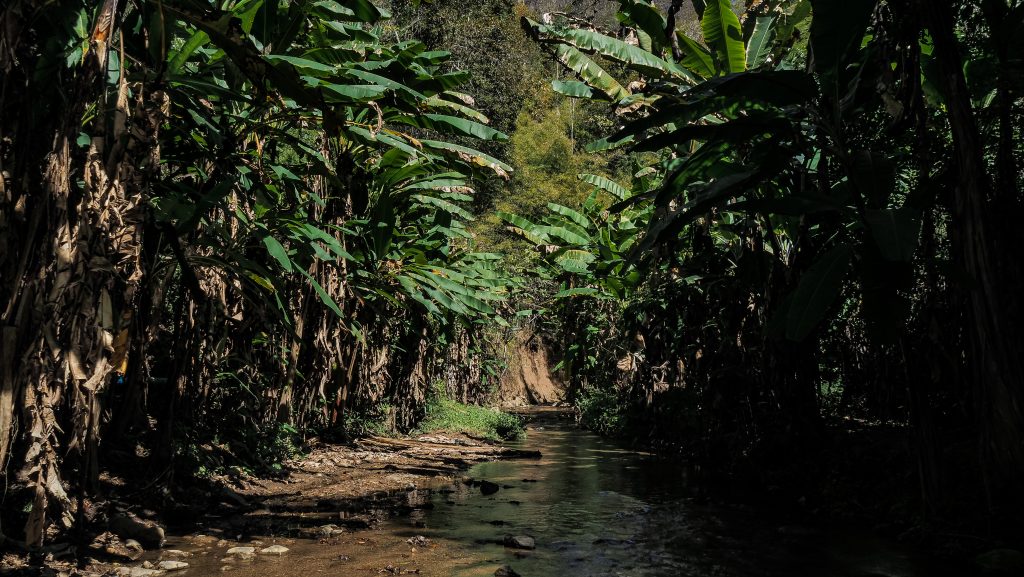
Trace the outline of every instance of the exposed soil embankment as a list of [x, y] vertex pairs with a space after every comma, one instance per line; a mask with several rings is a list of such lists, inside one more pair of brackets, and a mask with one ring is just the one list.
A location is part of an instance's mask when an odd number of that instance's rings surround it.
[[537, 335], [527, 332], [520, 335], [517, 339], [515, 349], [508, 369], [500, 381], [497, 397], [498, 404], [505, 409], [533, 405], [555, 404], [563, 401], [565, 397], [565, 386], [553, 371], [549, 350]]

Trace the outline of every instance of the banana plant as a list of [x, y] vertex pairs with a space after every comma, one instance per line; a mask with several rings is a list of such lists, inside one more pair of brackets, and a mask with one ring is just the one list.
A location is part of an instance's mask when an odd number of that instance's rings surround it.
[[399, 306], [403, 300], [419, 303], [427, 313], [443, 322], [458, 318], [468, 322], [487, 319], [503, 324], [505, 320], [497, 315], [494, 305], [506, 297], [511, 287], [511, 279], [500, 275], [496, 265], [500, 256], [472, 251], [472, 237], [464, 225], [475, 217], [461, 206], [471, 201], [473, 189], [466, 176], [455, 172], [440, 172], [426, 160], [411, 163], [399, 163], [396, 167], [375, 172], [371, 180], [371, 204], [366, 217], [348, 221], [343, 228], [352, 241], [353, 259], [359, 263], [354, 280], [356, 290]]
[[[168, 75], [177, 100], [195, 102], [216, 88], [217, 101], [230, 111], [189, 109], [181, 141], [208, 153], [211, 144], [223, 146], [221, 131], [227, 122], [239, 139], [252, 139], [258, 147], [238, 152], [225, 165], [233, 163], [241, 177], [222, 181], [196, 201], [188, 180], [171, 182], [172, 192], [160, 201], [180, 236], [211, 224], [202, 217], [217, 206], [252, 232], [247, 236], [232, 230], [230, 243], [217, 241], [224, 265], [234, 268], [245, 263], [236, 276], [253, 283], [252, 289], [276, 292], [274, 276], [300, 274], [329, 308], [342, 315], [337, 300], [306, 272], [313, 261], [346, 262], [356, 277], [371, 278], [385, 265], [409, 260], [412, 267], [422, 266], [426, 272], [414, 277], [400, 276], [399, 290], [427, 281], [429, 298], [418, 288], [409, 295], [434, 312], [451, 307], [460, 314], [493, 312], [469, 289], [453, 292], [452, 281], [440, 279], [432, 271], [455, 261], [447, 245], [466, 235], [457, 219], [472, 218], [463, 207], [470, 199], [467, 177], [482, 169], [507, 174], [509, 166], [483, 153], [439, 139], [447, 134], [502, 141], [507, 137], [487, 126], [487, 119], [466, 103], [472, 100], [454, 90], [467, 78], [464, 73], [439, 71], [448, 53], [429, 51], [416, 40], [383, 45], [370, 26], [387, 16], [369, 3], [311, 2], [284, 9], [246, 1], [216, 19], [193, 12], [186, 6], [172, 6], [170, 11], [191, 35], [169, 58]], [[318, 223], [307, 206], [326, 205], [339, 200], [349, 203], [352, 216], [343, 226]], [[249, 98], [241, 88], [249, 83], [265, 82], [268, 75], [283, 101], [276, 103]], [[309, 189], [309, 182], [296, 176], [311, 168], [323, 177], [328, 194], [345, 195], [344, 199], [324, 197], [323, 192]], [[241, 256], [255, 243], [263, 245], [270, 258], [261, 263]], [[232, 18], [239, 19], [252, 44], [233, 38], [227, 25]], [[311, 122], [321, 124], [331, 138], [325, 141], [305, 127]], [[350, 174], [341, 174], [333, 158], [343, 155]], [[368, 292], [384, 290], [370, 281], [363, 286]], [[268, 55], [255, 50], [260, 45], [276, 48]], [[268, 156], [289, 160], [267, 163]], [[280, 313], [288, 313], [279, 299]]]
[[[504, 141], [459, 89], [468, 75], [448, 69], [448, 54], [383, 33], [388, 14], [368, 0], [308, 0], [297, 2], [178, 0], [127, 2], [102, 0], [54, 5], [21, 1], [1, 14], [6, 27], [25, 30], [3, 54], [3, 74], [35, 96], [7, 99], [0, 120], [5, 134], [32, 135], [5, 166], [37, 174], [33, 179], [15, 177], [26, 219], [3, 208], [2, 222], [34, 222], [23, 244], [2, 226], [4, 288], [14, 311], [43, 310], [28, 303], [44, 292], [18, 285], [26, 278], [52, 288], [51, 314], [21, 319], [6, 371], [23, 379], [10, 385], [27, 394], [0, 414], [0, 460], [12, 480], [23, 461], [26, 500], [5, 510], [31, 511], [24, 535], [28, 545], [39, 545], [55, 520], [72, 524], [69, 496], [83, 498], [95, 481], [100, 436], [129, 440], [155, 418], [165, 433], [153, 448], [154, 470], [166, 470], [179, 458], [174, 441], [178, 431], [261, 428], [329, 422], [328, 402], [350, 391], [358, 397], [378, 385], [360, 361], [371, 348], [398, 379], [426, 365], [438, 327], [502, 322], [498, 309], [510, 283], [489, 255], [475, 253], [464, 227], [474, 178], [486, 171], [508, 176], [509, 166], [464, 144], [467, 139]], [[82, 249], [52, 266], [51, 240]], [[46, 333], [68, 346], [60, 355], [42, 354]], [[21, 189], [41, 173], [50, 176], [34, 190]], [[14, 444], [16, 431], [34, 431], [32, 439]], [[124, 399], [124, 405], [104, 406], [98, 398]], [[416, 354], [394, 354], [412, 345]]]
[[[613, 213], [607, 210], [607, 203], [601, 200], [609, 197], [616, 202], [623, 202], [632, 197], [635, 192], [606, 177], [592, 174], [579, 174], [578, 179], [594, 186], [594, 190], [584, 203], [577, 209], [555, 203], [547, 204], [549, 212], [539, 224], [517, 214], [501, 212], [497, 213], [511, 233], [534, 245], [547, 265], [546, 273], [562, 282], [562, 289], [554, 295], [555, 299], [585, 296], [603, 298], [625, 299], [636, 289], [642, 276], [628, 257], [638, 241], [642, 232], [641, 222], [650, 217], [651, 207], [649, 202], [636, 205], [627, 210]], [[648, 177], [652, 171], [644, 169], [634, 178], [633, 189], [646, 188], [653, 185]]]
[[[630, 94], [615, 99], [618, 113], [627, 118], [621, 130], [587, 146], [595, 151], [628, 146], [632, 151], [661, 153], [661, 185], [610, 207], [615, 212], [642, 200], [652, 200], [654, 208], [632, 258], [642, 258], [660, 246], [675, 245], [696, 224], [701, 230], [755, 213], [775, 255], [791, 267], [798, 251], [784, 248], [816, 246], [800, 268], [802, 273], [778, 314], [784, 317], [782, 336], [801, 341], [817, 327], [840, 293], [855, 261], [878, 263], [872, 270], [892, 269], [909, 264], [916, 247], [920, 208], [909, 203], [898, 204], [891, 159], [868, 151], [819, 146], [839, 129], [831, 115], [818, 108], [818, 102], [830, 102], [810, 72], [790, 69], [785, 52], [809, 13], [809, 2], [764, 2], [741, 20], [726, 0], [693, 3], [701, 19], [702, 43], [667, 28], [667, 20], [645, 2], [620, 1], [619, 18], [640, 41], [628, 51], [618, 42], [596, 40], [591, 30], [584, 45], [578, 33], [524, 19], [523, 26], [543, 42], [568, 46], [620, 62], [640, 77]], [[828, 90], [852, 79], [844, 66], [860, 51], [871, 3], [843, 7], [823, 6], [817, 12], [809, 33], [814, 69]], [[574, 88], [561, 92], [576, 97], [601, 97], [601, 87], [608, 85], [607, 72], [572, 68], [591, 91]], [[801, 229], [795, 224], [804, 216], [835, 215], [849, 225], [835, 232]], [[670, 63], [664, 70], [686, 70], [687, 80], [642, 63], [638, 50]], [[828, 167], [839, 167], [839, 178], [823, 188], [812, 183], [833, 177]], [[874, 276], [871, 286], [885, 285], [884, 274]]]

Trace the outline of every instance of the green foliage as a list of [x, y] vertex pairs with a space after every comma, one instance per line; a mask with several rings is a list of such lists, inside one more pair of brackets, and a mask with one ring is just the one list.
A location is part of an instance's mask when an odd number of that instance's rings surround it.
[[[416, 138], [402, 126], [489, 140], [504, 140], [505, 135], [479, 122], [487, 119], [464, 104], [460, 95], [452, 92], [466, 77], [440, 68], [448, 55], [411, 40], [385, 45], [359, 19], [373, 16], [372, 25], [385, 16], [358, 3], [352, 8], [323, 3], [302, 30], [284, 26], [303, 14], [273, 14], [270, 7], [256, 8], [256, 16], [278, 25], [260, 29], [261, 40], [283, 52], [262, 57], [231, 39], [219, 26], [181, 9], [180, 18], [198, 29], [172, 57], [175, 67], [195, 70], [188, 76], [172, 76], [172, 87], [183, 94], [175, 103], [208, 97], [214, 107], [175, 111], [182, 118], [174, 158], [203, 158], [210, 142], [274, 139], [266, 149], [231, 151], [220, 155], [223, 173], [243, 175], [235, 182], [224, 180], [196, 202], [189, 178], [170, 183], [170, 190], [156, 200], [160, 219], [183, 235], [199, 235], [198, 243], [215, 249], [219, 265], [248, 284], [254, 300], [269, 299], [287, 321], [290, 311], [279, 293], [292, 275], [304, 279], [329, 309], [341, 317], [343, 295], [333, 294], [308, 271], [321, 265], [351, 270], [352, 288], [364, 298], [422, 307], [425, 313], [445, 320], [495, 314], [488, 301], [500, 300], [502, 282], [494, 275], [491, 256], [474, 253], [467, 242], [464, 221], [473, 219], [463, 206], [472, 200], [469, 178], [479, 168], [505, 173], [510, 167], [482, 153], [451, 143]], [[254, 83], [269, 81], [284, 100], [283, 107], [246, 98], [246, 78], [231, 77], [226, 61], [232, 62]], [[343, 225], [320, 222], [328, 203], [343, 201], [347, 195], [356, 214]], [[242, 257], [258, 239], [272, 259], [264, 262]], [[224, 84], [221, 74], [234, 79], [234, 90], [206, 94], [210, 87]], [[227, 227], [207, 227], [206, 217], [219, 213]], [[344, 157], [349, 171], [340, 173], [331, 156]], [[270, 75], [258, 80], [254, 57]], [[296, 176], [312, 171], [327, 183]], [[318, 117], [322, 134], [310, 129]], [[367, 42], [375, 42], [374, 51], [364, 50]], [[291, 40], [291, 46], [280, 41], [282, 34]]]
[[[675, 63], [661, 58], [640, 47], [610, 36], [591, 30], [569, 27], [545, 25], [524, 17], [523, 26], [541, 42], [550, 42], [573, 48], [588, 54], [598, 54], [610, 60], [623, 64], [651, 77], [677, 80], [689, 80], [691, 76]], [[590, 66], [578, 71], [578, 66], [567, 66], [583, 76], [584, 81], [602, 75]]]
[[[489, 127], [511, 134], [515, 130], [517, 119], [532, 97], [536, 86], [542, 83], [546, 73], [539, 48], [528, 40], [518, 24], [518, 16], [522, 9], [520, 3], [509, 0], [487, 0], [469, 3], [452, 0], [436, 0], [418, 5], [402, 0], [389, 1], [394, 17], [386, 26], [401, 36], [419, 39], [431, 50], [448, 52], [452, 55], [443, 65], [446, 70], [468, 72], [468, 77], [461, 90], [472, 95], [472, 106], [489, 119]], [[478, 182], [474, 205], [477, 210], [486, 209], [497, 198], [507, 195], [508, 185], [502, 179], [491, 178]], [[504, 161], [509, 161], [510, 145], [503, 142], [484, 143], [456, 140], [460, 144], [470, 145]]]
[[426, 415], [417, 427], [418, 431], [425, 433], [441, 432], [454, 433], [462, 433], [495, 441], [519, 439], [525, 433], [521, 421], [517, 416], [494, 409], [485, 407], [460, 403], [447, 397], [443, 386], [438, 386], [433, 389], [432, 395], [426, 406]]
[[[60, 276], [76, 293], [66, 306], [89, 320], [55, 327], [54, 337], [76, 351], [80, 334], [94, 335], [103, 345], [82, 344], [88, 356], [74, 357], [76, 380], [87, 366], [90, 388], [119, 401], [106, 413], [77, 393], [70, 403], [34, 410], [5, 408], [4, 423], [20, 415], [54, 414], [39, 437], [54, 446], [37, 450], [41, 500], [52, 489], [57, 514], [77, 482], [64, 485], [61, 462], [74, 446], [86, 455], [74, 467], [96, 458], [102, 435], [129, 439], [147, 432], [153, 419], [165, 433], [162, 460], [177, 446], [186, 456], [172, 464], [212, 472], [236, 462], [268, 467], [291, 451], [278, 422], [303, 432], [344, 430], [346, 418], [367, 407], [390, 405], [390, 430], [409, 430], [422, 409], [422, 395], [411, 394], [436, 378], [447, 357], [475, 363], [485, 350], [441, 346], [440, 335], [467, 335], [507, 323], [507, 297], [516, 287], [497, 255], [478, 251], [468, 227], [480, 183], [507, 179], [512, 169], [499, 154], [509, 139], [463, 91], [473, 88], [460, 56], [488, 54], [478, 49], [449, 52], [402, 34], [385, 9], [368, 0], [297, 2], [168, 0], [100, 3], [112, 14], [96, 14], [97, 3], [24, 3], [2, 13], [3, 24], [24, 30], [0, 54], [3, 84], [23, 86], [0, 110], [0, 132], [18, 138], [18, 147], [0, 146], [5, 175], [0, 213], [2, 292], [14, 304], [20, 291], [27, 264], [57, 273], [42, 240], [67, 233], [68, 246], [92, 246], [93, 264]], [[495, 85], [482, 99], [506, 129], [516, 119], [521, 98]], [[535, 62], [509, 2], [504, 41], [518, 47], [522, 63]], [[12, 359], [33, 358], [42, 318], [24, 327]], [[38, 506], [30, 529], [33, 544], [45, 535], [45, 507]], [[59, 159], [60, 183], [41, 180], [53, 159]], [[55, 286], [44, 271], [31, 281]], [[35, 374], [17, 362], [10, 374]], [[5, 475], [9, 463], [6, 431], [3, 444]], [[68, 154], [50, 152], [67, 141]], [[83, 382], [60, 380], [71, 391]]]
[[806, 338], [825, 316], [839, 295], [852, 258], [852, 251], [848, 245], [842, 244], [831, 250], [812, 265], [801, 278], [789, 301], [781, 310], [785, 312], [786, 320], [785, 336], [791, 340], [800, 341]]
[[[498, 212], [518, 213], [530, 218], [541, 216], [546, 212], [548, 203], [574, 204], [583, 201], [591, 191], [590, 187], [575, 178], [579, 172], [601, 168], [604, 160], [579, 152], [573, 132], [581, 129], [587, 112], [566, 102], [547, 102], [541, 101], [520, 115], [511, 139], [510, 161], [514, 170], [508, 195], [496, 201], [495, 208]], [[505, 232], [496, 213], [489, 212], [481, 217], [473, 228], [479, 239], [481, 247], [505, 255], [507, 264], [524, 269], [532, 267], [538, 255], [531, 251], [526, 251]]]
[[536, 119], [528, 114], [523, 114], [518, 121], [514, 134], [511, 158], [517, 173], [512, 184], [517, 194], [504, 201], [531, 215], [539, 214], [548, 201], [560, 198], [582, 200], [585, 188], [577, 183], [573, 176], [582, 169], [587, 158], [575, 150], [575, 143], [570, 134], [572, 119], [569, 104], [564, 104], [542, 112], [543, 116]]
[[[582, 296], [612, 296], [623, 299], [636, 285], [640, 276], [628, 261], [628, 254], [633, 249], [641, 230], [636, 223], [647, 216], [651, 206], [642, 204], [628, 210], [613, 214], [607, 211], [599, 199], [602, 194], [609, 191], [614, 195], [623, 194], [622, 202], [629, 202], [634, 194], [625, 192], [625, 188], [608, 179], [590, 174], [579, 174], [578, 180], [596, 185], [591, 194], [578, 210], [556, 203], [547, 203], [548, 213], [538, 224], [520, 215], [498, 211], [498, 216], [508, 223], [508, 231], [532, 243], [548, 266], [547, 273], [563, 282], [563, 288], [554, 298]], [[640, 179], [639, 183], [648, 184], [646, 180]]]
[[[729, 0], [710, 0], [706, 4], [701, 21], [705, 44], [711, 48], [716, 60], [717, 67], [725, 73], [738, 73], [746, 69], [744, 44], [739, 19], [733, 11]], [[759, 38], [758, 43], [764, 42]]]
[[282, 473], [284, 462], [289, 459], [299, 457], [303, 454], [301, 435], [292, 425], [281, 423], [266, 426], [250, 421], [246, 423], [223, 423], [215, 431], [204, 429], [179, 432], [179, 436], [187, 440], [175, 446], [175, 458], [181, 471], [185, 474], [201, 479], [238, 472], [251, 475], [278, 475]]
[[358, 408], [348, 411], [345, 416], [343, 427], [344, 433], [347, 438], [355, 438], [365, 436], [390, 436], [396, 434], [394, 423], [394, 407], [386, 402], [380, 402], [367, 407]]
[[580, 411], [582, 424], [589, 429], [601, 434], [614, 437], [623, 435], [628, 429], [628, 419], [626, 413], [628, 405], [620, 396], [613, 391], [606, 388], [595, 387], [583, 391], [576, 401], [576, 405]]
[[[893, 343], [933, 351], [934, 343], [907, 330], [933, 319], [934, 308], [959, 281], [943, 273], [946, 246], [961, 246], [959, 266], [974, 267], [979, 278], [1001, 278], [1004, 289], [1016, 282], [997, 265], [982, 273], [977, 250], [1000, 254], [1013, 250], [997, 241], [975, 243], [947, 232], [976, 226], [1011, 234], [991, 216], [992, 203], [972, 214], [937, 198], [948, 178], [941, 158], [975, 141], [973, 201], [989, 195], [982, 165], [1004, 167], [998, 178], [1017, 204], [1020, 176], [1014, 156], [1015, 81], [1004, 71], [999, 146], [990, 129], [973, 132], [972, 115], [991, 116], [995, 85], [981, 80], [993, 54], [958, 63], [955, 46], [971, 42], [970, 10], [952, 15], [937, 4], [923, 4], [924, 23], [910, 7], [890, 13], [893, 4], [791, 0], [749, 3], [742, 18], [727, 1], [693, 2], [701, 24], [702, 42], [676, 30], [673, 46], [658, 35], [667, 22], [649, 3], [620, 0], [618, 19], [624, 28], [614, 35], [557, 15], [522, 23], [577, 79], [554, 82], [553, 89], [570, 97], [611, 103], [620, 124], [586, 147], [591, 151], [625, 150], [648, 153], [650, 160], [634, 168], [631, 188], [592, 176], [586, 180], [619, 198], [603, 214], [582, 203], [552, 203], [547, 214], [499, 213], [510, 230], [541, 253], [539, 278], [558, 280], [559, 286], [546, 310], [559, 319], [565, 369], [577, 400], [598, 428], [616, 428], [622, 422], [615, 402], [624, 402], [647, 416], [632, 423], [662, 433], [692, 434], [740, 451], [814, 432], [822, 402], [834, 408], [869, 389], [895, 391], [891, 386], [853, 384], [872, 377], [871, 359], [882, 359], [890, 378], [911, 362], [888, 349]], [[956, 19], [958, 38], [947, 29], [946, 87], [962, 76], [971, 94], [962, 93], [959, 113], [936, 88], [944, 83], [936, 73], [934, 33]], [[986, 5], [995, 29], [1018, 27], [1019, 4], [999, 1]], [[1014, 440], [1024, 435], [1024, 416], [1009, 415]], [[1003, 311], [974, 311], [998, 325]], [[1003, 36], [987, 49], [1008, 51], [1010, 41]]]
[[[730, 226], [744, 215], [741, 208], [735, 213], [730, 205], [758, 210], [769, 219], [765, 227], [772, 228], [771, 215], [779, 213], [779, 198], [803, 196], [786, 190], [790, 169], [803, 160], [805, 170], [815, 171], [805, 160], [821, 153], [802, 148], [819, 128], [794, 123], [793, 110], [814, 106], [816, 87], [812, 79], [802, 72], [784, 70], [737, 73], [745, 70], [745, 51], [752, 52], [751, 61], [764, 61], [773, 50], [768, 46], [773, 18], [764, 16], [744, 34], [728, 1], [707, 3], [701, 14], [705, 44], [712, 48], [710, 65], [699, 46], [685, 41], [683, 66], [693, 66], [692, 74], [708, 79], [691, 88], [687, 82], [678, 82], [671, 90], [657, 84], [648, 89], [649, 114], [638, 116], [606, 141], [631, 145], [634, 149], [659, 152], [664, 160], [655, 170], [661, 173], [660, 185], [643, 190], [613, 208], [617, 210], [651, 199], [654, 208], [647, 220], [646, 233], [637, 244], [635, 258], [664, 245], [671, 247], [693, 226], [704, 228], [709, 214], [727, 244], [735, 236]], [[851, 260], [847, 252], [844, 259], [831, 258], [809, 267], [809, 274], [779, 314], [788, 315], [786, 337], [803, 341], [824, 317], [838, 292]], [[909, 223], [901, 219], [902, 230], [892, 230], [898, 220], [858, 213], [838, 202], [834, 209], [861, 227], [873, 230], [891, 255], [891, 239], [906, 239], [910, 249], [917, 243]], [[851, 192], [865, 196], [868, 192], [888, 200], [893, 182], [861, 183], [883, 172], [869, 166], [853, 165], [846, 182], [821, 195]], [[524, 20], [524, 25], [545, 41], [579, 45], [579, 36]], [[796, 241], [785, 228], [774, 229], [775, 251]], [[614, 52], [616, 44], [599, 42], [587, 34], [589, 48], [602, 54]], [[623, 21], [641, 21], [630, 14], [638, 7], [626, 1], [622, 5]], [[653, 73], [636, 57], [625, 61], [641, 74]], [[836, 236], [823, 242], [836, 243]]]

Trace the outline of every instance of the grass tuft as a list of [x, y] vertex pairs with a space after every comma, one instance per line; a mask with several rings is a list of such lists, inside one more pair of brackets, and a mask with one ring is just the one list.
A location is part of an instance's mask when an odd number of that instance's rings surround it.
[[464, 404], [447, 398], [442, 391], [436, 391], [426, 407], [426, 416], [416, 429], [422, 433], [445, 431], [451, 433], [461, 433], [496, 441], [522, 438], [524, 431], [520, 417], [491, 408]]

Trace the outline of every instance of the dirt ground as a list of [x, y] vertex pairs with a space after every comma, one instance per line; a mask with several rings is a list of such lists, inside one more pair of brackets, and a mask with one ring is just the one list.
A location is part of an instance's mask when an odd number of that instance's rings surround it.
[[[428, 505], [430, 491], [455, 484], [473, 487], [474, 481], [462, 478], [462, 472], [477, 462], [510, 458], [539, 458], [538, 452], [509, 448], [460, 434], [439, 433], [407, 438], [368, 437], [347, 445], [322, 445], [285, 464], [285, 473], [275, 480], [251, 477], [217, 478], [202, 493], [206, 501], [199, 506], [199, 513], [185, 522], [169, 520], [165, 514], [136, 505], [126, 512], [141, 523], [165, 530], [167, 542], [161, 549], [149, 544], [143, 549], [128, 541], [131, 535], [103, 532], [87, 547], [56, 543], [47, 553], [31, 556], [7, 552], [0, 560], [0, 574], [63, 576], [129, 575], [133, 577], [151, 577], [172, 572], [159, 569], [160, 562], [179, 561], [192, 564], [189, 574], [206, 574], [211, 570], [210, 560], [221, 565], [218, 570], [230, 570], [236, 566], [215, 557], [236, 546], [261, 548], [271, 543], [293, 548], [327, 540], [350, 540], [357, 544], [372, 544], [378, 537], [360, 536], [386, 518], [407, 513], [415, 524], [415, 510]], [[210, 555], [205, 565], [197, 555]]]
[[505, 447], [461, 434], [436, 433], [412, 438], [367, 437], [349, 445], [328, 445], [315, 449], [307, 455], [287, 463], [288, 475], [280, 480], [252, 479], [226, 489], [236, 492], [242, 499], [261, 504], [251, 515], [256, 517], [267, 512], [302, 511], [312, 504], [321, 509], [331, 505], [358, 511], [366, 501], [397, 501], [393, 497], [419, 489], [429, 489], [451, 483], [460, 472], [479, 462], [507, 458], [537, 458], [539, 453]]

